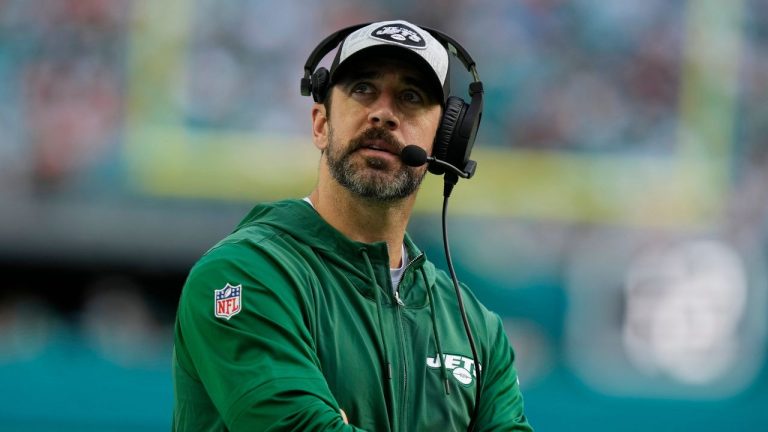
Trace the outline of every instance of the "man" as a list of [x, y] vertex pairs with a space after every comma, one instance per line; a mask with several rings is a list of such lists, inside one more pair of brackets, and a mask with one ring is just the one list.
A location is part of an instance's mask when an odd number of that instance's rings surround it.
[[[526, 419], [510, 346], [498, 317], [483, 307], [466, 287], [461, 287], [481, 363], [482, 398], [476, 402], [477, 366], [468, 345], [451, 279], [433, 266], [405, 232], [425, 167], [407, 167], [398, 156], [406, 144], [418, 146], [430, 154], [442, 114], [447, 76], [448, 53], [430, 33], [404, 21], [371, 24], [347, 36], [331, 68], [328, 88], [312, 109], [313, 144], [321, 151], [317, 187], [303, 200], [289, 200], [257, 205], [231, 234], [206, 253], [192, 269], [182, 293], [177, 316], [173, 370], [175, 391], [174, 429], [188, 431], [327, 431], [465, 431], [472, 420], [475, 430], [531, 430]], [[373, 38], [376, 30], [389, 29], [422, 40], [436, 57], [391, 38]]]

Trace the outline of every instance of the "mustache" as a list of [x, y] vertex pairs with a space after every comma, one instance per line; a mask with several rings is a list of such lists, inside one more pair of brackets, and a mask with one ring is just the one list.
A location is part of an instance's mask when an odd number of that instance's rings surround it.
[[379, 140], [384, 142], [389, 150], [399, 154], [405, 146], [405, 145], [398, 140], [390, 131], [383, 127], [378, 127], [374, 126], [367, 129], [359, 135], [351, 140], [348, 149], [348, 153], [351, 153], [361, 148], [367, 147], [367, 142], [374, 140]]

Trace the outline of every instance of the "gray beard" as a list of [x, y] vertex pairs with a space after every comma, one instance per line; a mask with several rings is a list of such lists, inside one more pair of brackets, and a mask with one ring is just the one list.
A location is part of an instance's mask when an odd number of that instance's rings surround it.
[[[387, 164], [376, 158], [366, 158], [364, 162], [368, 168], [357, 168], [351, 160], [352, 154], [362, 146], [365, 139], [375, 138], [388, 140], [392, 143], [398, 143], [385, 128], [372, 128], [352, 139], [346, 149], [338, 145], [334, 137], [333, 128], [329, 126], [328, 145], [326, 152], [326, 157], [329, 170], [334, 179], [344, 187], [356, 195], [371, 201], [384, 202], [392, 202], [401, 200], [411, 195], [417, 191], [426, 173], [418, 173], [415, 169], [402, 164], [396, 172], [392, 173], [386, 170]], [[399, 144], [397, 148], [403, 148]]]

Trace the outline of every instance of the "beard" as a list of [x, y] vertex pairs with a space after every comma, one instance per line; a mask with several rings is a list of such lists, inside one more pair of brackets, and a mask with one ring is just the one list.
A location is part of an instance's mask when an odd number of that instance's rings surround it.
[[362, 161], [362, 168], [352, 157], [357, 150], [366, 147], [366, 141], [381, 140], [386, 142], [390, 148], [396, 148], [399, 152], [404, 147], [387, 129], [379, 127], [371, 127], [352, 139], [346, 147], [339, 145], [334, 138], [333, 128], [329, 128], [328, 144], [326, 156], [329, 170], [334, 179], [351, 192], [361, 197], [372, 201], [385, 202], [392, 202], [404, 199], [417, 191], [426, 173], [426, 170], [420, 173], [414, 168], [401, 163], [398, 168], [394, 170], [389, 167], [390, 162], [374, 157], [365, 157]]

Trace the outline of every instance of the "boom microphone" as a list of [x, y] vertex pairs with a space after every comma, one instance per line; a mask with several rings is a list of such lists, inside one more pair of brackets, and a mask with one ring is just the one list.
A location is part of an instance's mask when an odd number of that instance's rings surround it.
[[467, 179], [471, 177], [474, 173], [474, 165], [467, 173], [449, 163], [427, 155], [426, 151], [415, 145], [407, 145], [402, 149], [400, 156], [402, 161], [407, 165], [413, 167], [421, 166], [428, 162], [437, 164], [447, 169], [459, 177]]
[[407, 165], [412, 167], [416, 167], [424, 165], [428, 161], [428, 157], [426, 151], [419, 147], [415, 145], [406, 145], [403, 149], [400, 155], [402, 161]]

